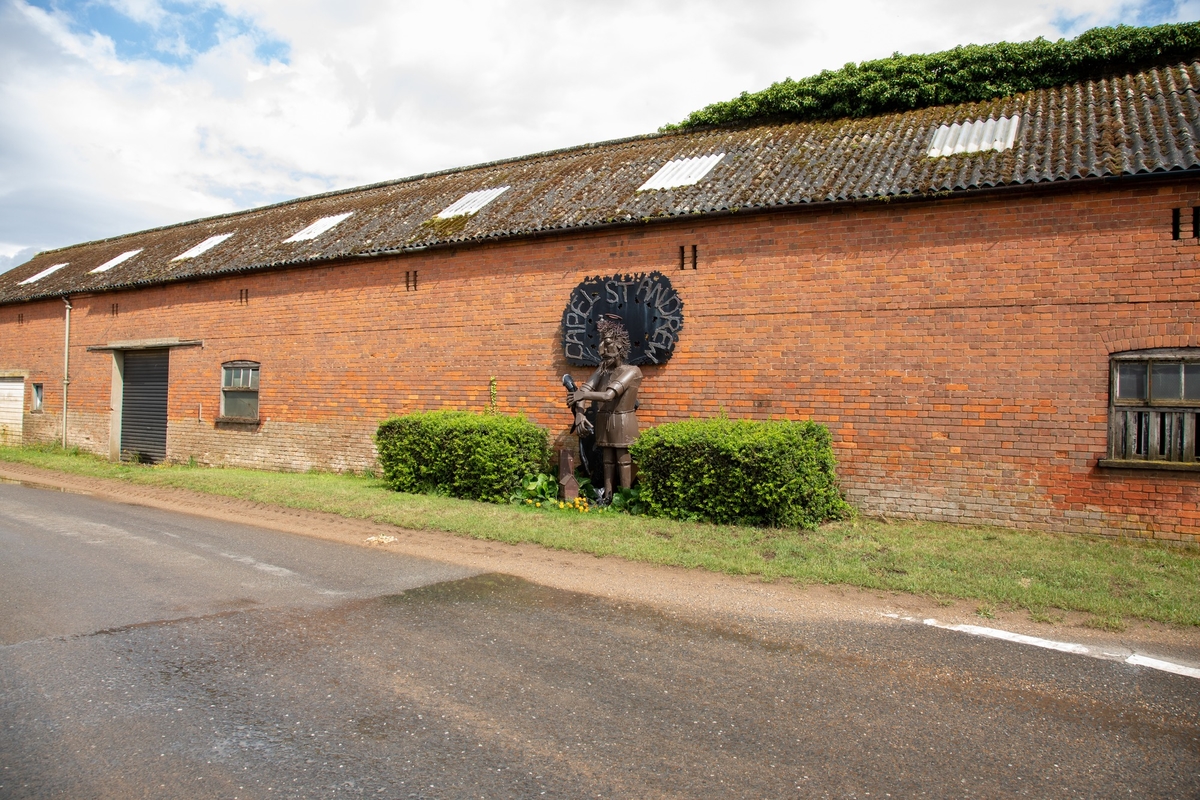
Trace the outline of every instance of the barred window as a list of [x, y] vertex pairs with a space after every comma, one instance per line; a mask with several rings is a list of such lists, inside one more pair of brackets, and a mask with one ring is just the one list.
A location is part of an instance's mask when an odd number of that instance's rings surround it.
[[259, 371], [260, 365], [256, 362], [238, 361], [223, 364], [223, 374], [221, 394], [221, 417], [234, 420], [248, 420], [257, 421], [259, 416], [258, 392], [259, 388]]
[[1117, 354], [1111, 358], [1111, 377], [1108, 457], [1101, 462], [1101, 466], [1144, 466], [1148, 467], [1200, 469], [1196, 448], [1196, 433], [1200, 411], [1200, 348], [1148, 350]]

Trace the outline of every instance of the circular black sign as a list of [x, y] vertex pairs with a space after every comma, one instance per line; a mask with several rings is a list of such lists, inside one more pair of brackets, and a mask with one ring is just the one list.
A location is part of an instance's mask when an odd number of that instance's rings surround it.
[[630, 364], [662, 364], [670, 358], [683, 325], [683, 303], [667, 277], [658, 271], [648, 273], [589, 278], [578, 285], [573, 291], [562, 318], [563, 343], [566, 360], [574, 366], [594, 366], [600, 363], [596, 322], [603, 313], [616, 314], [622, 318], [631, 340]]

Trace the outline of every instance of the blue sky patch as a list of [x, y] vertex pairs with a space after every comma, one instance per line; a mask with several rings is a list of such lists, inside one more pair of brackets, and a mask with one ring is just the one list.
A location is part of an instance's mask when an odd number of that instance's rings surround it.
[[290, 51], [288, 44], [260, 28], [250, 19], [230, 15], [220, 4], [212, 2], [174, 2], [167, 0], [159, 4], [160, 13], [154, 21], [133, 19], [114, 5], [102, 0], [26, 0], [32, 5], [66, 17], [75, 31], [82, 33], [96, 33], [109, 37], [114, 43], [116, 54], [122, 60], [153, 60], [172, 66], [187, 66], [197, 56], [215, 47], [224, 39], [246, 35], [256, 42], [254, 53], [262, 62], [279, 61], [287, 63]]
[[1132, 22], [1127, 24], [1141, 25], [1146, 26], [1178, 21], [1179, 12], [1178, 5], [1174, 0], [1146, 0], [1136, 8]]
[[[1173, 22], [1181, 21], [1179, 3], [1174, 0], [1143, 0], [1139, 2], [1126, 4], [1120, 9], [1116, 20], [1104, 24], [1121, 24], [1141, 26], [1150, 26]], [[1068, 16], [1060, 13], [1050, 22], [1064, 37], [1074, 38], [1096, 24], [1089, 15]]]

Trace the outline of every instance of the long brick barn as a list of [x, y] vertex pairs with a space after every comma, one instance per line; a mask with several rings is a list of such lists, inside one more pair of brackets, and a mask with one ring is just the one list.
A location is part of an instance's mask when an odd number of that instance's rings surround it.
[[486, 410], [526, 414], [568, 447], [562, 373], [591, 373], [564, 350], [572, 292], [590, 278], [633, 305], [647, 300], [648, 275], [669, 283], [679, 302], [669, 333], [672, 355], [644, 360], [642, 427], [690, 417], [811, 418], [831, 428], [846, 496], [866, 513], [1197, 542], [1200, 527], [1200, 466], [1195, 440], [1200, 401], [1200, 104], [1200, 63], [1188, 63], [991, 101], [856, 119], [668, 133], [584, 146], [372, 185], [49, 251], [0, 276], [0, 436], [10, 442], [60, 442], [110, 456], [295, 470], [372, 468], [376, 424], [392, 413], [443, 408]]

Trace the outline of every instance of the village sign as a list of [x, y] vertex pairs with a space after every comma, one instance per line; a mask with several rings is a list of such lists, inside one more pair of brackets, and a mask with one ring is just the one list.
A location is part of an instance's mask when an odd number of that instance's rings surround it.
[[647, 273], [589, 278], [580, 283], [572, 292], [562, 318], [563, 345], [566, 361], [575, 366], [595, 366], [600, 364], [598, 322], [604, 314], [616, 315], [621, 318], [630, 338], [631, 350], [627, 363], [636, 365], [665, 363], [671, 356], [683, 325], [683, 303], [667, 277], [658, 271]]

